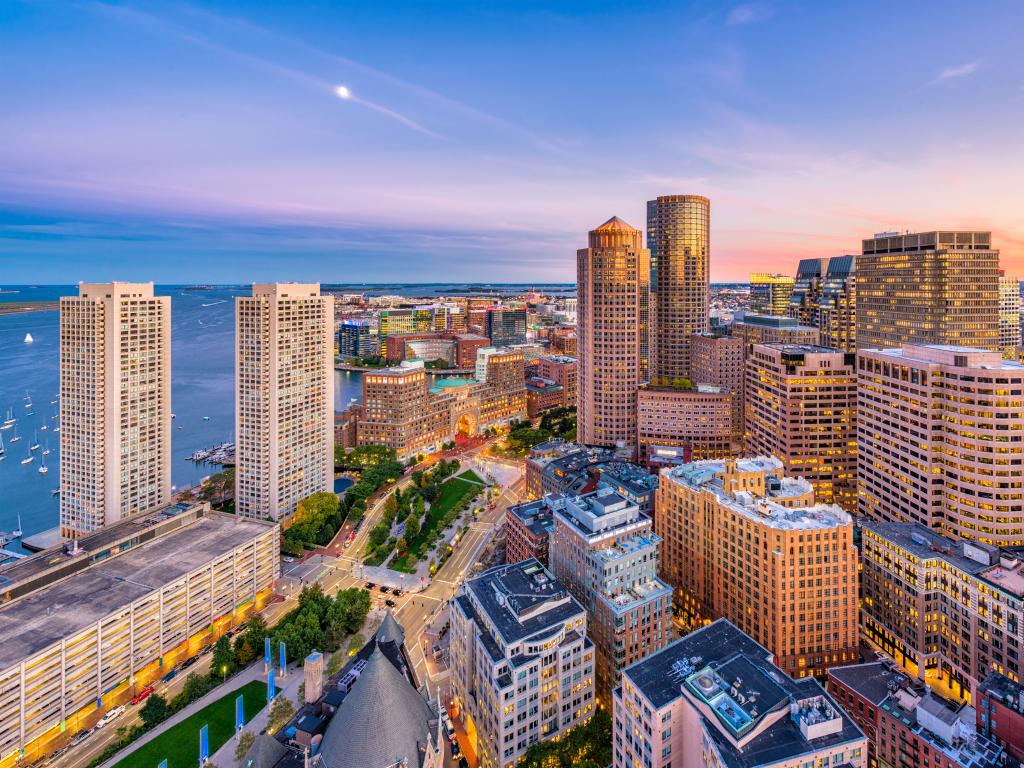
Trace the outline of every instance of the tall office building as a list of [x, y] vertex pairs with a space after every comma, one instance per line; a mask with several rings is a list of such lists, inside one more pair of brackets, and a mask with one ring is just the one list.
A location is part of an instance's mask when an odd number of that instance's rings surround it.
[[637, 387], [648, 378], [650, 273], [650, 252], [641, 246], [642, 234], [617, 217], [613, 217], [589, 234], [589, 247], [577, 251], [578, 328], [578, 417], [579, 441], [589, 445], [613, 446], [618, 442], [629, 445], [636, 444]]
[[853, 254], [829, 258], [826, 274], [823, 281], [817, 314], [817, 326], [820, 332], [822, 345], [849, 352], [856, 352], [856, 278], [855, 274], [856, 258]]
[[999, 278], [999, 346], [1004, 358], [1014, 360], [1018, 359], [1018, 348], [1022, 345], [1021, 324], [1021, 301], [1020, 284], [1017, 278], [1001, 274]]
[[733, 394], [731, 409], [732, 413], [732, 442], [739, 445], [742, 441], [744, 430], [743, 398], [745, 346], [744, 339], [739, 336], [723, 336], [710, 333], [702, 333], [694, 336], [691, 340], [691, 359], [692, 381], [698, 385], [707, 384], [727, 390]]
[[774, 457], [762, 456], [735, 460], [698, 461], [662, 472], [655, 502], [655, 531], [663, 540], [660, 552], [661, 576], [676, 588], [676, 616], [683, 629], [692, 629], [721, 616], [730, 620], [774, 653], [776, 663], [792, 677], [823, 676], [828, 668], [857, 659], [857, 552], [853, 542], [853, 517], [836, 505], [816, 504], [812, 485], [803, 478], [784, 477], [782, 461]]
[[860, 517], [878, 520], [917, 522], [955, 536], [1003, 546], [1024, 546], [1024, 517], [1021, 513], [1024, 490], [1024, 364], [1002, 360], [999, 352], [956, 347], [904, 345], [902, 349], [864, 350], [858, 353], [858, 488]]
[[612, 768], [867, 768], [868, 744], [863, 732], [815, 679], [792, 680], [780, 673], [776, 655], [729, 621], [719, 620], [693, 632], [627, 668], [613, 697]]
[[792, 276], [764, 273], [753, 273], [750, 277], [750, 309], [752, 313], [764, 315], [779, 316], [786, 316], [789, 310], [791, 296], [794, 288], [795, 280]]
[[838, 504], [851, 513], [856, 512], [856, 435], [857, 379], [854, 354], [818, 346], [773, 344], [754, 346], [746, 367], [746, 435], [748, 452], [775, 456], [781, 459], [788, 475], [802, 477], [813, 483], [817, 502]]
[[803, 325], [818, 325], [818, 309], [820, 302], [823, 283], [829, 260], [821, 258], [800, 259], [789, 303], [788, 314]]
[[856, 263], [857, 295], [857, 349], [898, 347], [903, 344], [930, 345], [940, 344], [996, 350], [999, 345], [999, 251], [991, 248], [991, 232], [953, 231], [932, 231], [913, 234], [884, 233], [863, 241], [863, 251]]
[[565, 732], [588, 721], [594, 714], [594, 646], [587, 634], [587, 615], [582, 605], [535, 558], [513, 564], [498, 566], [463, 582], [451, 603], [450, 655], [454, 714], [463, 722], [481, 768], [514, 768], [532, 744], [561, 737]]
[[647, 238], [651, 267], [651, 288], [654, 304], [652, 315], [655, 319], [656, 331], [653, 335], [651, 374], [652, 381], [690, 377], [690, 340], [693, 335], [708, 330], [710, 235], [710, 202], [708, 198], [696, 195], [667, 195], [647, 202]]
[[171, 437], [170, 298], [154, 296], [152, 284], [112, 283], [79, 285], [79, 296], [60, 298], [60, 438], [61, 460], [60, 529], [63, 537], [76, 538], [168, 501], [171, 491]]
[[299, 500], [313, 493], [332, 490], [334, 473], [333, 439], [334, 395], [333, 356], [333, 296], [321, 295], [319, 284], [253, 284], [252, 296], [236, 297], [236, 511], [242, 517], [281, 520], [291, 516]]
[[484, 335], [490, 339], [491, 346], [500, 347], [527, 343], [527, 309], [523, 307], [497, 306], [486, 309]]
[[641, 512], [639, 505], [621, 496], [610, 488], [601, 488], [593, 493], [569, 498], [553, 506], [553, 528], [549, 537], [548, 557], [551, 570], [587, 610], [590, 637], [595, 645], [597, 694], [600, 701], [610, 701], [611, 690], [618, 684], [621, 671], [625, 666], [662, 648], [669, 638], [672, 600], [672, 589], [657, 576], [659, 538], [653, 534], [651, 517]]

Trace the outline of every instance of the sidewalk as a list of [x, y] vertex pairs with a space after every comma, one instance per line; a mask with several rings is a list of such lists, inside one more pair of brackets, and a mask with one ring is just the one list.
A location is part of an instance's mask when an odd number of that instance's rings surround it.
[[[260, 660], [189, 705], [160, 724], [123, 749], [114, 756], [99, 766], [99, 768], [111, 768], [140, 747], [149, 742], [170, 728], [211, 703], [255, 680], [265, 679], [263, 672], [263, 662], [261, 658]], [[297, 677], [301, 679], [301, 675], [292, 674], [291, 677]]]
[[[287, 675], [284, 687], [280, 687], [280, 681], [275, 677], [275, 681], [278, 686], [278, 696], [283, 695], [291, 700], [297, 712], [301, 705], [297, 700], [298, 696], [298, 689], [304, 680], [303, 670], [301, 666], [293, 664], [287, 667]], [[210, 762], [218, 768], [227, 768], [240, 765], [240, 761], [236, 760], [234, 755], [237, 742], [237, 735], [231, 738], [218, 750], [210, 757]], [[244, 730], [248, 731], [254, 735], [259, 735], [267, 727], [269, 716], [269, 707], [265, 705], [245, 726]], [[262, 677], [262, 660], [258, 665], [259, 671]]]

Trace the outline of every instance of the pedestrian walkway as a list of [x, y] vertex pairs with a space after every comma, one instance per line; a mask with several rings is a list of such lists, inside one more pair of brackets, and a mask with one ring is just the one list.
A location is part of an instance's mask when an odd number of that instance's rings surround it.
[[[263, 662], [261, 661], [250, 666], [215, 688], [199, 699], [193, 702], [145, 734], [98, 767], [101, 768], [110, 768], [143, 745], [149, 742], [172, 727], [208, 705], [252, 681], [266, 679], [263, 670]], [[296, 674], [291, 676], [301, 678], [301, 675]]]
[[[302, 667], [295, 665], [290, 665], [286, 670], [286, 676], [283, 687], [280, 680], [276, 679], [278, 690], [278, 696], [284, 696], [291, 700], [297, 711], [302, 703], [298, 701], [298, 689], [304, 680]], [[212, 755], [210, 762], [218, 768], [230, 768], [234, 766], [240, 766], [240, 761], [235, 759], [235, 751], [237, 744], [237, 735], [228, 740], [219, 750]], [[255, 736], [260, 734], [267, 727], [269, 719], [269, 706], [264, 706], [246, 725], [244, 729]], [[262, 662], [258, 666], [262, 674]]]

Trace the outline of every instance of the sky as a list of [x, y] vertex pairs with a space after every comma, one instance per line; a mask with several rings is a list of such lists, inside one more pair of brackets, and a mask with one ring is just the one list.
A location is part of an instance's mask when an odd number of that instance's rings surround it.
[[162, 282], [304, 280], [327, 282], [574, 281], [576, 249], [586, 245], [586, 233], [614, 214], [643, 229], [646, 201], [660, 194], [703, 194], [712, 200], [711, 278], [718, 281], [745, 280], [751, 271], [795, 272], [797, 259], [859, 252], [861, 239], [886, 230], [991, 229], [1007, 273], [1024, 276], [1024, 60], [1020, 52], [1024, 2], [974, 2], [667, 2], [448, 0], [226, 2], [5, 0], [0, 3], [0, 284], [122, 279]]

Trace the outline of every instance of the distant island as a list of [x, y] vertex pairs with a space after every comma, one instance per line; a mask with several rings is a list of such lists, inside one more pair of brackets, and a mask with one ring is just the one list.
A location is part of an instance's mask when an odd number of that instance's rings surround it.
[[53, 301], [27, 301], [25, 302], [0, 302], [0, 315], [21, 314], [35, 312], [55, 310], [59, 308], [59, 302]]

